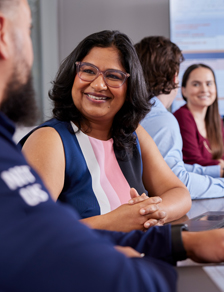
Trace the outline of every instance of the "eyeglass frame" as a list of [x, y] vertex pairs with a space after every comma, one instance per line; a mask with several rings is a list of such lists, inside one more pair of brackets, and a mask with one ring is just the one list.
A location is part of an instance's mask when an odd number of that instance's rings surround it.
[[[105, 82], [107, 86], [114, 88], [120, 88], [125, 82], [130, 75], [130, 74], [119, 70], [113, 69], [108, 69], [104, 71], [101, 71], [98, 67], [93, 64], [86, 62], [81, 62], [77, 61], [76, 63], [75, 61], [76, 67], [76, 72], [79, 78], [84, 81], [87, 82], [91, 83], [98, 78], [100, 74], [102, 74], [104, 82]], [[113, 71], [118, 72], [124, 75], [125, 75], [125, 77], [122, 84], [119, 86], [113, 86], [109, 85], [105, 79], [105, 72], [109, 72], [107, 71]], [[97, 70], [97, 74], [95, 78], [91, 81], [86, 80], [80, 77], [79, 73], [80, 71], [80, 66], [82, 65], [85, 64], [95, 67]]]

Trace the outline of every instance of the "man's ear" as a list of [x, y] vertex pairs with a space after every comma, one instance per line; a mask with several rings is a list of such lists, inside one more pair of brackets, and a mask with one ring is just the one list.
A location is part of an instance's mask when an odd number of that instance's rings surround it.
[[178, 83], [179, 85], [179, 77], [177, 71], [174, 76], [174, 79], [173, 79], [175, 83]]
[[7, 19], [1, 12], [0, 15], [0, 58], [3, 59], [8, 59], [10, 50], [10, 26], [9, 19]]

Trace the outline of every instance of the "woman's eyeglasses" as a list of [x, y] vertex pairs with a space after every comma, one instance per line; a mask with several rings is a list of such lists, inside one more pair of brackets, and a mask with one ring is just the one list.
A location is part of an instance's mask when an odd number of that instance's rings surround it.
[[110, 87], [118, 88], [122, 86], [126, 80], [130, 75], [130, 74], [120, 71], [121, 70], [109, 69], [104, 71], [100, 71], [99, 68], [92, 64], [84, 62], [76, 62], [76, 70], [78, 75], [81, 80], [89, 82], [93, 82], [101, 73], [106, 84]]

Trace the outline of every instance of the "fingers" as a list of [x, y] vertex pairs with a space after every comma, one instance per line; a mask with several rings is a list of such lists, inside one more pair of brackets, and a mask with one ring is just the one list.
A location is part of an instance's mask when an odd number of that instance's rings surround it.
[[159, 210], [159, 208], [158, 204], [151, 204], [149, 205], [148, 205], [140, 209], [140, 214], [142, 215], [146, 215], [151, 214], [156, 212], [157, 213], [153, 216], [156, 216], [155, 219], [162, 219], [166, 216], [166, 212], [162, 210]]
[[154, 219], [151, 219], [147, 220], [144, 224], [144, 228], [147, 229], [153, 226], [160, 226], [164, 225], [165, 221], [162, 219], [158, 220]]
[[151, 214], [152, 218], [148, 218], [143, 225], [144, 225], [144, 228], [148, 229], [149, 227], [156, 226], [160, 226], [164, 225], [165, 222], [166, 212], [162, 211], [163, 210], [159, 210]]
[[165, 222], [166, 212], [162, 210], [159, 210], [159, 208], [158, 204], [162, 202], [162, 198], [157, 196], [153, 197], [148, 197], [144, 192], [140, 197], [137, 192], [133, 187], [130, 191], [130, 193], [132, 198], [129, 202], [129, 204], [136, 204], [144, 201], [144, 205], [140, 207], [139, 213], [144, 216], [146, 220], [143, 225], [145, 229], [149, 229], [148, 228], [156, 225], [158, 226], [162, 226]]
[[118, 246], [113, 247], [118, 251], [122, 253], [126, 256], [130, 258], [135, 257], [144, 257], [144, 254], [138, 252], [134, 249], [130, 247], [126, 246], [127, 247]]
[[144, 192], [140, 197], [138, 194], [138, 197], [132, 197], [131, 201], [130, 199], [128, 203], [131, 204], [135, 204], [145, 200], [149, 198]]
[[156, 196], [154, 197], [148, 197], [144, 192], [142, 195], [134, 198], [133, 196], [131, 200], [130, 199], [128, 203], [131, 204], [135, 204], [146, 200], [150, 200], [148, 202], [148, 204], [157, 204], [162, 202], [162, 201], [161, 197]]
[[[156, 226], [154, 225], [160, 226], [164, 224], [165, 220], [163, 220], [166, 216], [166, 212], [162, 211], [164, 210], [159, 210], [159, 208], [158, 204], [162, 202], [162, 201], [161, 197], [148, 197], [144, 192], [142, 195], [131, 199], [129, 202], [129, 204], [134, 204], [145, 201], [144, 202], [144, 206], [141, 207], [139, 211], [141, 215], [146, 216], [146, 222], [144, 222], [144, 228], [148, 229], [149, 227]], [[134, 194], [135, 190], [135, 189], [132, 189]], [[146, 215], [150, 215], [151, 218], [149, 218], [149, 216]]]
[[139, 196], [139, 195], [136, 189], [135, 188], [131, 188], [130, 191], [130, 195], [132, 199], [140, 197]]
[[166, 215], [166, 212], [162, 210], [159, 210], [157, 211], [152, 214], [151, 213], [151, 218], [152, 216], [154, 220], [155, 219], [160, 220], [165, 219]]

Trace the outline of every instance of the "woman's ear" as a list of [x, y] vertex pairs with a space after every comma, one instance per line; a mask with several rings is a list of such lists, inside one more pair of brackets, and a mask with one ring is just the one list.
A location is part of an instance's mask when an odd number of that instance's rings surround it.
[[182, 96], [187, 96], [185, 95], [186, 91], [186, 88], [185, 87], [181, 87]]

